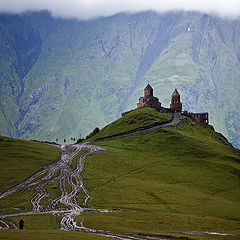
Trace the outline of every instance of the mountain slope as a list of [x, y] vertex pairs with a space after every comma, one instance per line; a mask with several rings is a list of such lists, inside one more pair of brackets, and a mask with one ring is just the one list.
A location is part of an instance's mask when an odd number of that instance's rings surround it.
[[162, 123], [170, 121], [173, 115], [172, 113], [161, 113], [152, 108], [147, 108], [143, 107], [145, 108], [139, 108], [134, 110], [130, 112], [125, 116], [120, 118], [112, 123], [106, 126], [98, 133], [92, 137], [87, 139], [88, 140], [93, 140], [108, 137], [110, 137], [117, 134], [123, 134], [129, 131], [132, 131], [137, 130], [140, 128], [149, 127], [147, 126], [152, 126], [157, 123]]
[[0, 147], [1, 153], [0, 160], [1, 164], [0, 191], [2, 192], [17, 184], [22, 181], [27, 177], [29, 177], [34, 173], [39, 171], [40, 166], [50, 163], [59, 159], [60, 155], [57, 149], [49, 146], [43, 143], [26, 141], [22, 140], [5, 137], [0, 137]]
[[[185, 232], [215, 232], [233, 235], [199, 235], [195, 233], [188, 238], [201, 240], [206, 239], [238, 239], [240, 234], [239, 227], [240, 218], [239, 193], [240, 154], [221, 134], [214, 131], [211, 126], [202, 125], [187, 117], [184, 117], [172, 125], [155, 127], [149, 131], [141, 131], [109, 140], [99, 141], [90, 144], [98, 145], [105, 148], [105, 150], [88, 156], [85, 160], [84, 169], [81, 177], [91, 199], [84, 213], [74, 219], [81, 226], [93, 229], [99, 229], [115, 233], [139, 236], [146, 236], [158, 239], [164, 234], [181, 237], [189, 236]], [[43, 144], [4, 138], [0, 143], [4, 151], [3, 160], [7, 163], [15, 159], [21, 168], [16, 169], [8, 164], [3, 165], [0, 170], [1, 176], [8, 171], [9, 177], [16, 176], [16, 172], [23, 171], [20, 159], [30, 162], [29, 156], [31, 156], [31, 166], [37, 166], [43, 164], [42, 160], [43, 155], [39, 148], [47, 150], [44, 156], [55, 156], [56, 151], [50, 152], [51, 147]], [[31, 213], [23, 218], [26, 222], [26, 228], [23, 233], [11, 230], [16, 238], [21, 234], [26, 237], [39, 230], [39, 239], [49, 239], [54, 234], [60, 238], [60, 233], [56, 233], [54, 229], [59, 228], [61, 217], [56, 215]], [[131, 113], [132, 118], [127, 115], [103, 128], [99, 135], [110, 136], [116, 127], [119, 134], [145, 124], [141, 121], [148, 116], [148, 121], [157, 120], [161, 121], [166, 118], [166, 114], [158, 112], [150, 108], [146, 108], [141, 111], [137, 110]], [[30, 211], [31, 207], [29, 199], [34, 196], [33, 191], [18, 191], [0, 199], [1, 214], [5, 214]], [[44, 207], [47, 199], [52, 202], [59, 197], [60, 188], [52, 188], [52, 184], [63, 184], [59, 177], [59, 182], [48, 183], [44, 188], [49, 194], [40, 201]], [[4, 218], [7, 223], [17, 224], [22, 215], [11, 215]], [[84, 237], [83, 233], [77, 235], [65, 230], [64, 237]], [[68, 203], [59, 205], [55, 210], [68, 208], [72, 205]], [[62, 196], [72, 195], [74, 191], [63, 183], [69, 192]], [[80, 191], [75, 201], [82, 202], [83, 195]], [[85, 239], [99, 239], [96, 235], [88, 234]], [[29, 172], [36, 170], [25, 168], [25, 179], [29, 176]], [[0, 237], [5, 236], [6, 232], [1, 230]], [[21, 143], [25, 150], [19, 153]], [[129, 122], [129, 124], [119, 124], [119, 120], [123, 123]], [[11, 149], [11, 157], [7, 152]], [[134, 123], [128, 121], [134, 118]], [[33, 151], [38, 145], [38, 151]], [[41, 179], [47, 181], [44, 175]], [[7, 181], [0, 180], [3, 184]], [[71, 160], [67, 165], [71, 166]], [[77, 167], [82, 168], [81, 163]], [[102, 210], [96, 212], [96, 208]]]
[[240, 21], [223, 19], [194, 12], [172, 12], [164, 14], [149, 12], [134, 14], [119, 14], [109, 17], [86, 21], [52, 18], [48, 12], [29, 13], [13, 15], [1, 14], [0, 19], [1, 46], [0, 79], [0, 95], [1, 101], [0, 110], [0, 131], [2, 135], [51, 140], [74, 137], [78, 138], [80, 134], [85, 135], [97, 126], [101, 127], [119, 117], [121, 112], [135, 108], [137, 100], [142, 94], [142, 90], [149, 81], [153, 87], [155, 94], [166, 107], [169, 105], [171, 93], [176, 86], [179, 90], [183, 101], [183, 109], [190, 111], [208, 111], [210, 115], [210, 121], [218, 131], [222, 132], [235, 146], [239, 148], [239, 107], [238, 102], [239, 94], [240, 46], [239, 41]]
[[[239, 234], [239, 223], [240, 219], [239, 204], [239, 188], [240, 158], [239, 151], [233, 148], [221, 134], [217, 133], [209, 126], [205, 127], [188, 118], [184, 118], [169, 128], [157, 128], [151, 133], [142, 132], [137, 135], [132, 134], [108, 140], [94, 142], [94, 144], [105, 148], [108, 150], [91, 156], [86, 160], [84, 176], [90, 194], [93, 198], [90, 204], [99, 208], [121, 210], [113, 213], [84, 214], [84, 225], [93, 229], [99, 229], [136, 234], [160, 234], [164, 232], [192, 232], [190, 231], [228, 233]], [[206, 236], [195, 239], [225, 239], [220, 236], [211, 238]], [[108, 128], [111, 134], [111, 128], [116, 122], [110, 124]], [[127, 131], [123, 125], [122, 132]], [[83, 221], [81, 216], [78, 221]], [[231, 239], [237, 239], [236, 235]], [[122, 120], [126, 120], [126, 115]], [[107, 127], [104, 134], [111, 135], [106, 133]]]

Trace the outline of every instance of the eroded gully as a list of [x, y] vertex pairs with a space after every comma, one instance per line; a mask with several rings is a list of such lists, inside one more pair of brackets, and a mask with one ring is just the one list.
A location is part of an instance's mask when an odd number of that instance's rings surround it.
[[[102, 209], [96, 209], [88, 204], [91, 198], [84, 186], [83, 180], [80, 175], [84, 167], [84, 161], [87, 156], [93, 153], [103, 150], [101, 147], [85, 144], [78, 144], [66, 146], [65, 145], [61, 146], [53, 145], [61, 151], [61, 158], [58, 162], [47, 165], [43, 167], [43, 170], [37, 173], [18, 185], [0, 194], [0, 198], [2, 198], [21, 190], [26, 190], [25, 191], [33, 189], [35, 190], [35, 196], [30, 200], [32, 205], [32, 211], [21, 213], [0, 215], [0, 229], [8, 229], [9, 225], [4, 218], [14, 216], [21, 216], [35, 214], [45, 214], [50, 213], [61, 217], [60, 225], [59, 229], [61, 230], [85, 232], [118, 239], [127, 240], [138, 240], [143, 239], [138, 237], [115, 234], [101, 230], [90, 229], [83, 226], [82, 222], [79, 226], [75, 220], [76, 217], [81, 215], [84, 211], [89, 210], [99, 212], [110, 212], [110, 210]], [[52, 183], [57, 183], [61, 193], [57, 198], [51, 200], [50, 195], [45, 186]], [[70, 168], [73, 158], [77, 156], [83, 148], [87, 148], [88, 150], [79, 156], [76, 161], [76, 168], [74, 169]], [[43, 199], [48, 200], [49, 204], [45, 207], [41, 202]], [[82, 198], [81, 204], [79, 204], [79, 192], [82, 192], [83, 197]]]
[[[114, 238], [124, 240], [140, 240], [144, 238], [133, 236], [116, 234], [106, 231], [100, 230], [96, 230], [84, 227], [82, 221], [79, 226], [75, 220], [76, 217], [81, 215], [84, 211], [89, 210], [99, 212], [111, 212], [111, 210], [101, 209], [97, 209], [89, 205], [89, 201], [91, 198], [84, 186], [83, 180], [80, 175], [84, 167], [84, 161], [87, 156], [93, 153], [95, 153], [104, 149], [100, 147], [85, 143], [81, 144], [78, 144], [66, 146], [62, 146], [52, 145], [61, 151], [61, 159], [57, 162], [44, 166], [42, 170], [16, 186], [0, 194], [0, 199], [9, 195], [15, 192], [24, 190], [27, 191], [32, 189], [35, 190], [35, 196], [30, 200], [32, 205], [32, 210], [28, 212], [12, 214], [6, 214], [0, 215], [0, 229], [6, 229], [10, 228], [8, 224], [5, 220], [6, 217], [17, 216], [21, 216], [35, 214], [48, 214], [50, 213], [61, 217], [59, 230], [76, 231], [100, 235], [106, 237]], [[57, 183], [61, 193], [57, 198], [51, 200], [50, 195], [45, 186], [49, 184], [54, 184]], [[88, 150], [79, 156], [76, 161], [76, 168], [71, 167], [72, 161], [80, 152], [83, 148], [87, 148]], [[49, 204], [47, 206], [40, 203], [43, 199], [48, 200]], [[151, 239], [166, 239], [159, 236]], [[83, 197], [79, 198], [79, 192], [82, 192]], [[14, 223], [10, 222], [14, 228], [17, 228]]]

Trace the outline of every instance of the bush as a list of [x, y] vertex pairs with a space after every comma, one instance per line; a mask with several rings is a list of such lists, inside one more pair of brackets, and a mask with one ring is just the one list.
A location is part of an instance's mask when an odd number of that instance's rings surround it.
[[87, 138], [81, 138], [77, 139], [77, 142], [75, 143], [80, 143], [89, 138], [97, 134], [100, 130], [97, 126], [90, 134], [85, 137]]
[[100, 130], [97, 126], [90, 134], [86, 136], [86, 140], [87, 139], [97, 134]]
[[77, 138], [77, 143], [81, 143], [84, 139], [85, 140], [84, 138], [79, 138], [78, 140]]

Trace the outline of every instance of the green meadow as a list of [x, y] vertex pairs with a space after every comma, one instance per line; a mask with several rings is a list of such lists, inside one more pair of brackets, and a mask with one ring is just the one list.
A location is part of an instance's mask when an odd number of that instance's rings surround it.
[[55, 148], [44, 143], [14, 139], [6, 137], [0, 137], [0, 163], [1, 167], [0, 182], [0, 191], [3, 192], [11, 187], [16, 185], [29, 177], [34, 174], [42, 170], [42, 166], [58, 160], [60, 159], [60, 152]]
[[[85, 167], [82, 175], [85, 186], [92, 198], [89, 204], [96, 208], [113, 210], [112, 212], [102, 213], [87, 211], [75, 219], [78, 223], [83, 222], [85, 227], [110, 231], [114, 233], [137, 235], [143, 237], [147, 235], [152, 236], [170, 236], [182, 239], [215, 240], [235, 240], [240, 239], [240, 193], [239, 189], [240, 179], [240, 151], [232, 147], [225, 138], [210, 126], [203, 126], [188, 118], [184, 118], [171, 128], [164, 128], [156, 127], [154, 131], [149, 134], [145, 131], [136, 135], [127, 135], [106, 141], [96, 141], [92, 144], [104, 147], [104, 151], [88, 156], [85, 161]], [[1, 138], [1, 189], [5, 189], [18, 183], [40, 170], [42, 165], [59, 159], [59, 152], [54, 148], [45, 144], [5, 138]], [[46, 214], [8, 217], [6, 220], [12, 229], [0, 231], [0, 239], [37, 239], [41, 240], [56, 239], [109, 239], [95, 235], [76, 232], [68, 232], [58, 230], [61, 217]], [[153, 123], [153, 122], [170, 120], [171, 114], [161, 114], [151, 109], [146, 108], [136, 110], [114, 122], [101, 130], [95, 137], [109, 136]], [[31, 208], [29, 199], [34, 195], [33, 191], [21, 191], [0, 199], [0, 202], [1, 213], [10, 213], [26, 211]], [[182, 232], [214, 232], [232, 234], [232, 236], [193, 235], [182, 234]], [[60, 193], [58, 189], [52, 190], [53, 185], [59, 186], [56, 181], [45, 187], [53, 198], [58, 197]], [[26, 223], [23, 231], [13, 229], [22, 217]], [[72, 163], [71, 168], [76, 169], [76, 157]], [[84, 153], [87, 149], [83, 149], [80, 153]], [[83, 195], [79, 193], [79, 199]]]
[[102, 240], [107, 238], [85, 233], [67, 231], [63, 231], [59, 230], [59, 223], [62, 218], [58, 216], [54, 216], [51, 214], [39, 214], [35, 215], [18, 216], [6, 218], [11, 221], [10, 225], [11, 227], [11, 222], [17, 226], [20, 219], [23, 218], [24, 220], [24, 230], [13, 229], [5, 230], [0, 230], [0, 240], [25, 240], [27, 239], [32, 240], [54, 240], [52, 239], [61, 240], [69, 240], [67, 239], [76, 240]]
[[[55, 148], [46, 144], [38, 142], [19, 140], [21, 139], [14, 139], [6, 137], [0, 137], [0, 153], [1, 151], [0, 160], [1, 167], [0, 170], [0, 191], [3, 192], [27, 179], [29, 177], [38, 172], [42, 170], [42, 166], [50, 163], [54, 161], [58, 161], [60, 159], [60, 155], [59, 151]], [[14, 213], [25, 212], [30, 211], [32, 207], [30, 200], [34, 195], [33, 189], [28, 191], [24, 191], [16, 192], [5, 197], [0, 199], [0, 214]]]
[[135, 136], [127, 136], [115, 139], [95, 142], [94, 144], [107, 148], [107, 150], [87, 158], [83, 176], [93, 200], [89, 203], [98, 208], [117, 210], [111, 213], [100, 213], [84, 214], [84, 224], [91, 228], [109, 230], [115, 232], [124, 232], [132, 234], [142, 233], [155, 234], [189, 231], [229, 233], [236, 234], [238, 236], [204, 236], [190, 237], [194, 239], [238, 239], [240, 232], [240, 193], [239, 188], [240, 178], [240, 152], [232, 147], [222, 135], [214, 131], [212, 127], [203, 127], [191, 119], [185, 118], [171, 129], [164, 129], [158, 128], [154, 134]]

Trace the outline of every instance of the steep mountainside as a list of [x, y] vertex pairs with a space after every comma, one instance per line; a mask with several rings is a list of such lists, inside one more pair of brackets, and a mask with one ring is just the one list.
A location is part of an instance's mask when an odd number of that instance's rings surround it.
[[160, 100], [163, 106], [168, 106], [173, 89], [177, 87], [182, 97], [184, 109], [190, 111], [208, 111], [210, 115], [210, 122], [216, 129], [224, 134], [236, 147], [240, 147], [239, 123], [240, 119], [238, 99], [240, 87], [239, 77], [240, 63], [240, 21], [223, 19], [194, 12], [173, 12], [162, 14], [147, 12], [136, 14], [118, 14], [110, 17], [97, 19], [89, 21], [79, 21], [71, 19], [56, 19], [46, 12], [30, 13], [18, 15], [0, 14], [0, 134], [23, 138], [33, 138], [50, 140], [77, 137], [84, 135], [97, 126], [101, 127], [120, 116], [121, 112], [134, 108], [146, 84], [150, 82], [154, 89], [154, 93]]

